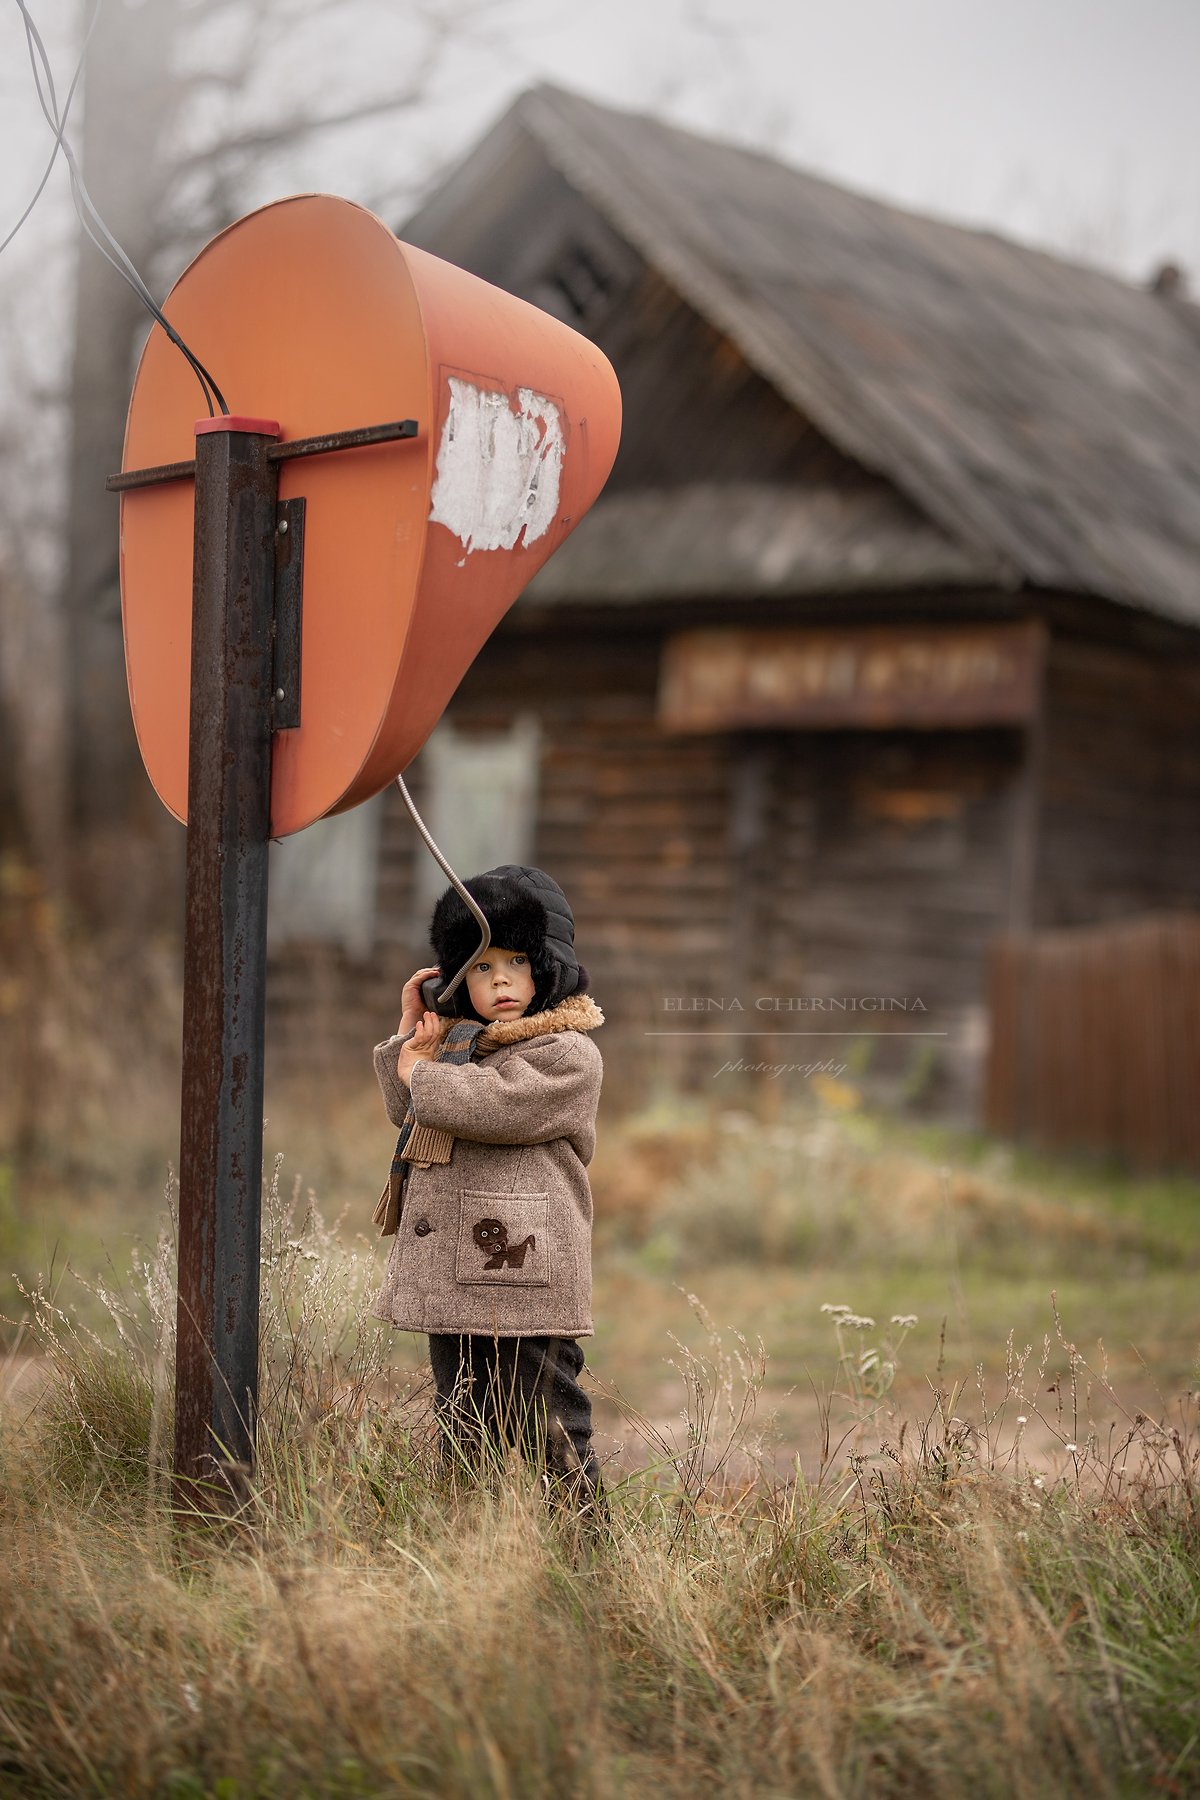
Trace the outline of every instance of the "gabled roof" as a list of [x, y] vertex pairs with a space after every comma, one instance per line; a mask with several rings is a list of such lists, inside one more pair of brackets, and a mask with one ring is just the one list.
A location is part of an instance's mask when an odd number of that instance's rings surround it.
[[520, 123], [550, 161], [676, 289], [841, 450], [893, 484], [970, 554], [1002, 570], [1008, 581], [1102, 596], [1200, 625], [1200, 349], [1195, 308], [996, 236], [911, 214], [753, 153], [543, 86], [523, 94], [502, 126]]

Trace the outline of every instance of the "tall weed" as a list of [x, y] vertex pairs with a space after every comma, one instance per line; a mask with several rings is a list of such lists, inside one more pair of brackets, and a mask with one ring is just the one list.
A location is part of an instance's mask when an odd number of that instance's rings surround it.
[[[809, 1477], [761, 1452], [757, 1414], [765, 1353], [736, 1336], [728, 1346], [701, 1308], [703, 1347], [676, 1353], [686, 1399], [679, 1435], [648, 1426], [651, 1467], [610, 1478], [611, 1523], [596, 1536], [545, 1508], [535, 1472], [516, 1463], [472, 1484], [441, 1468], [421, 1393], [386, 1389], [387, 1330], [367, 1317], [371, 1262], [365, 1245], [344, 1246], [311, 1196], [281, 1198], [277, 1167], [264, 1204], [263, 1414], [258, 1471], [235, 1517], [180, 1521], [167, 1493], [173, 1306], [169, 1226], [120, 1290], [105, 1288], [111, 1335], [74, 1333], [62, 1295], [34, 1306], [49, 1385], [26, 1419], [9, 1409], [0, 1438], [0, 1510], [10, 1551], [0, 1569], [0, 1794], [242, 1797], [409, 1795], [487, 1796], [812, 1793], [836, 1796], [1187, 1793], [1199, 1785], [1197, 1435], [1194, 1416], [1130, 1417], [1117, 1443], [1102, 1443], [1088, 1425], [1088, 1395], [1101, 1382], [1057, 1324], [1038, 1351], [1010, 1345], [1001, 1393], [938, 1368], [926, 1417], [902, 1416], [891, 1381], [910, 1325], [899, 1315], [886, 1329], [840, 1303], [830, 1309], [836, 1370], [821, 1464]], [[1028, 1461], [1020, 1431], [1033, 1417], [1062, 1436], [1058, 1473]]]

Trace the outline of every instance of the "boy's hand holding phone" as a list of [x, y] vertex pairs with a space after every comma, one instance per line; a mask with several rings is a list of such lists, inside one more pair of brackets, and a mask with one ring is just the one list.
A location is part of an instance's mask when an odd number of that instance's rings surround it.
[[396, 1035], [403, 1035], [414, 1027], [421, 1019], [426, 1010], [421, 991], [421, 983], [429, 977], [440, 973], [439, 967], [436, 965], [420, 969], [405, 983], [402, 993], [402, 1015]]
[[432, 1060], [441, 1039], [438, 1016], [433, 1011], [427, 1011], [416, 1025], [412, 1036], [400, 1052], [397, 1064], [397, 1078], [407, 1086], [412, 1069], [418, 1060]]

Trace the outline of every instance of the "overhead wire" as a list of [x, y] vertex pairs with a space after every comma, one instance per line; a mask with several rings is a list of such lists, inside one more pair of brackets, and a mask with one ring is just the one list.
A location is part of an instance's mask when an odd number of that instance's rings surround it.
[[[45, 186], [60, 147], [68, 166], [74, 207], [84, 231], [105, 258], [130, 287], [186, 359], [198, 378], [211, 417], [218, 408], [226, 416], [230, 410], [215, 380], [167, 320], [127, 254], [109, 230], [92, 201], [65, 132], [69, 108], [103, 1], [97, 0], [79, 61], [60, 117], [50, 58], [25, 0], [15, 0], [22, 15], [39, 104], [55, 136], [55, 148], [34, 198], [0, 249], [9, 243], [28, 215]], [[43, 72], [47, 89], [43, 92]]]
[[[0, 254], [8, 247], [32, 212], [48, 181], [58, 155], [60, 144], [56, 134], [56, 140], [39, 183], [23, 213], [0, 244]], [[62, 114], [62, 127], [64, 131], [84, 62], [88, 46], [100, 15], [103, 0], [96, 0], [80, 54], [73, 75]]]
[[[200, 383], [210, 417], [214, 412], [214, 395], [222, 413], [228, 413], [228, 408], [214, 380], [163, 315], [134, 265], [107, 227], [90, 197], [72, 150], [65, 137], [65, 118], [59, 119], [52, 69], [41, 37], [24, 0], [16, 0], [24, 20], [37, 93], [43, 112], [56, 135], [56, 147], [61, 147], [68, 165], [75, 208], [85, 232], [107, 260], [127, 282], [192, 367]], [[50, 98], [49, 105], [43, 93], [37, 59], [39, 55], [42, 62]], [[106, 240], [102, 241], [93, 227], [92, 221]], [[97, 0], [97, 16], [103, 0]]]

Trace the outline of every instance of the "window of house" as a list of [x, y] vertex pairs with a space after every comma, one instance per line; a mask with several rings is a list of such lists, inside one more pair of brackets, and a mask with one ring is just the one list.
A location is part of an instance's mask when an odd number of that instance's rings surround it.
[[575, 326], [596, 322], [628, 284], [630, 273], [626, 257], [594, 242], [584, 243], [575, 237], [562, 243], [529, 290], [528, 297], [541, 308]]
[[592, 253], [582, 245], [576, 244], [566, 250], [550, 278], [560, 291], [571, 313], [577, 318], [587, 318], [602, 309], [611, 294], [612, 278]]
[[[540, 741], [537, 719], [523, 714], [505, 731], [482, 733], [464, 731], [443, 719], [421, 752], [424, 800], [421, 813], [436, 843], [461, 880], [503, 863], [530, 864], [534, 853]], [[428, 911], [448, 884], [443, 871], [418, 837], [414, 839], [415, 889], [418, 907]]]
[[272, 950], [300, 941], [340, 944], [351, 956], [366, 957], [374, 946], [380, 831], [385, 796], [380, 795], [342, 814], [316, 822], [305, 830], [270, 846], [268, 885], [268, 947]]

